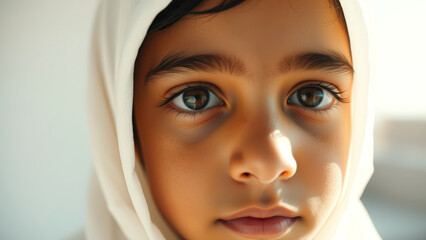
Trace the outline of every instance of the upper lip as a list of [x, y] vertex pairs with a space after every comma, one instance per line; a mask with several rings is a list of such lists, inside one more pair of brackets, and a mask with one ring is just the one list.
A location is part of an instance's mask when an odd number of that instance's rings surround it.
[[298, 217], [295, 211], [290, 210], [290, 209], [283, 206], [277, 206], [270, 208], [263, 208], [255, 206], [253, 207], [249, 207], [247, 208], [232, 214], [221, 219], [228, 221], [229, 220], [245, 217], [262, 218], [268, 218], [278, 216], [292, 218]]

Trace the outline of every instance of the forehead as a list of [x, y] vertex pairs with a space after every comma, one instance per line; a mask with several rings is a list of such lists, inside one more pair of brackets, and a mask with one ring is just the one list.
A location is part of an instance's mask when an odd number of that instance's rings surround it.
[[[240, 59], [251, 69], [268, 71], [284, 56], [301, 52], [334, 50], [342, 53], [347, 59], [351, 59], [348, 38], [328, 0], [249, 0], [228, 10], [213, 14], [193, 15], [188, 15], [167, 29], [149, 34], [142, 45], [141, 52], [144, 58], [148, 58], [149, 62], [144, 61], [145, 68], [151, 68], [157, 64], [167, 55], [174, 52], [185, 51], [192, 53], [210, 53], [234, 56]], [[202, 10], [217, 5], [216, 1], [207, 1], [196, 10]]]

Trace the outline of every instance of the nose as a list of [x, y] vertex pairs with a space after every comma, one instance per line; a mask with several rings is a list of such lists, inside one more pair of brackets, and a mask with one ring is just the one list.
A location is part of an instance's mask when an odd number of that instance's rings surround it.
[[231, 177], [238, 182], [242, 182], [257, 181], [261, 183], [270, 183], [277, 180], [286, 180], [292, 177], [296, 172], [297, 168], [297, 164], [293, 156], [290, 140], [278, 130], [274, 130], [263, 138], [252, 139], [248, 140], [231, 156], [229, 169]]

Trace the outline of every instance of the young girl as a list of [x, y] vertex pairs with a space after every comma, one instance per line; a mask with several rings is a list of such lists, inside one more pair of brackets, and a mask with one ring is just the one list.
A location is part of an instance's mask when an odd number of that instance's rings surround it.
[[333, 239], [375, 239], [379, 238], [359, 198], [372, 172], [372, 122], [368, 100], [369, 61], [367, 35], [360, 3], [355, 0], [336, 1], [322, 0], [212, 1], [109, 1], [102, 2], [96, 23], [93, 50], [93, 80], [90, 86], [90, 110], [95, 172], [91, 187], [87, 231], [88, 239]]

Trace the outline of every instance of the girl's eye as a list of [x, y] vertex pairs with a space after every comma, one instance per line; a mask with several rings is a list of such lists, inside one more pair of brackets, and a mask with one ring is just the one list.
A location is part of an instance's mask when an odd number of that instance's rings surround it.
[[320, 87], [314, 86], [306, 86], [299, 89], [290, 96], [287, 101], [288, 104], [294, 104], [303, 106], [309, 108], [319, 109], [323, 109], [329, 107], [334, 103], [335, 99], [330, 92]]
[[184, 110], [189, 111], [198, 111], [207, 109], [216, 106], [224, 104], [214, 93], [209, 90], [205, 88], [199, 87], [191, 87], [182, 91], [182, 92], [172, 99], [172, 103], [177, 107]]

